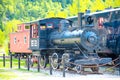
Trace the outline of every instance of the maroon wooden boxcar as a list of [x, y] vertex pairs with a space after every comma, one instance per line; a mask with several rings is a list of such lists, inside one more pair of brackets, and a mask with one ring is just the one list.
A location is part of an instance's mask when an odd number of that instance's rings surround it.
[[10, 34], [10, 52], [14, 52], [16, 57], [19, 53], [20, 54], [23, 56], [27, 56], [27, 55], [32, 53], [31, 49], [30, 51], [29, 48], [29, 44], [30, 30], [29, 32], [30, 28], [30, 25], [27, 23], [22, 23], [24, 24], [19, 24], [18, 26], [18, 30], [17, 31]]

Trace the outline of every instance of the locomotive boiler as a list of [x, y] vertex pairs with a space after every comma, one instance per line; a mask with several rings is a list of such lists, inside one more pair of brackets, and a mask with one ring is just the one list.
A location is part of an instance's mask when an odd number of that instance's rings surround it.
[[73, 30], [69, 30], [69, 27], [71, 27], [70, 23], [66, 20], [63, 20], [59, 23], [61, 24], [59, 32], [57, 31], [52, 32], [49, 36], [49, 39], [51, 40], [49, 40], [51, 44], [49, 45], [53, 45], [56, 46], [60, 48], [60, 47], [65, 48], [71, 49], [70, 48], [74, 49], [76, 48], [76, 44], [82, 51], [87, 51], [92, 52], [98, 48], [99, 48], [99, 35], [96, 30], [89, 28], [82, 29], [78, 29], [71, 31]]
[[[98, 67], [96, 67], [100, 64], [103, 64], [108, 62], [111, 61], [111, 58], [100, 58], [96, 53], [99, 48], [99, 42], [100, 38], [98, 33], [95, 29], [89, 28], [84, 28], [82, 29], [78, 27], [77, 28], [72, 26], [72, 22], [66, 19], [62, 18], [46, 18], [48, 19], [37, 20], [39, 21], [30, 22], [30, 49], [32, 50], [33, 54], [33, 55], [40, 56], [41, 56], [40, 65], [45, 68], [46, 66], [49, 62], [49, 56], [51, 56], [51, 64], [53, 68], [54, 69], [55, 69], [59, 68], [63, 61], [63, 57], [65, 59], [66, 67], [73, 68], [75, 68], [78, 72], [81, 71], [81, 67], [80, 66], [84, 65], [92, 65], [97, 66], [93, 68], [93, 66], [91, 69], [98, 72]], [[68, 64], [70, 63], [74, 63], [74, 65], [72, 64]], [[81, 65], [79, 66], [77, 65]]]

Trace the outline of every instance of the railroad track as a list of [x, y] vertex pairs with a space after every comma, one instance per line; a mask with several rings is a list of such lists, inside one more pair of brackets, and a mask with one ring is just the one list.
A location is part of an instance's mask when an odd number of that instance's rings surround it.
[[[85, 73], [80, 74], [82, 73], [78, 73], [74, 70], [69, 70], [65, 71], [65, 75], [68, 77], [77, 77], [81, 75], [93, 75], [91, 74], [98, 75], [105, 75], [102, 73], [103, 71], [102, 69], [99, 73], [97, 72], [93, 72], [89, 69], [85, 69], [87, 70], [83, 72]], [[59, 69], [54, 70], [53, 68], [52, 73], [52, 75], [55, 76], [59, 77], [63, 76], [63, 69], [61, 67], [60, 69]], [[40, 72], [47, 74], [50, 74], [50, 68], [48, 67], [46, 68], [42, 68], [41, 67]], [[30, 68], [30, 70], [35, 71], [37, 71], [37, 67], [34, 67]], [[101, 67], [101, 69], [107, 68], [105, 67]], [[106, 72], [105, 74], [107, 74]], [[112, 73], [112, 72], [111, 71], [111, 73]]]
[[[109, 65], [102, 67], [101, 66], [99, 71], [101, 72], [91, 72], [90, 68], [89, 70], [88, 68], [87, 71], [82, 72], [84, 73], [77, 73], [75, 69], [74, 68], [66, 71], [65, 72], [66, 75], [73, 76], [73, 75], [76, 76], [84, 75], [91, 74], [100, 74], [104, 73], [104, 69], [103, 71], [102, 68], [106, 68], [106, 69], [110, 67], [113, 67], [111, 66], [107, 66]], [[54, 69], [56, 70], [52, 69], [52, 74], [55, 76], [63, 76], [63, 70], [60, 66], [60, 69]], [[40, 72], [41, 72], [45, 73], [50, 74], [50, 67], [48, 66], [45, 68], [40, 68]], [[29, 69], [32, 70], [36, 71], [37, 70], [37, 66], [33, 67]], [[114, 70], [111, 70], [112, 75], [113, 73], [112, 72], [116, 73], [115, 74], [120, 72], [113, 71], [117, 69], [114, 68]], [[6, 56], [6, 58], [11, 58], [8, 56]], [[0, 56], [0, 58], [3, 58], [3, 56]], [[106, 71], [105, 73], [107, 73]], [[27, 68], [27, 67], [26, 66], [26, 68]], [[110, 72], [109, 71], [109, 73], [110, 73]]]

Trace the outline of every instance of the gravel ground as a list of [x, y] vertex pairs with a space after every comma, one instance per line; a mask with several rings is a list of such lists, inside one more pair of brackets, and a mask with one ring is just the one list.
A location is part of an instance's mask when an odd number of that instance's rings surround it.
[[16, 78], [8, 79], [9, 80], [109, 80], [107, 79], [112, 80], [120, 80], [120, 76], [116, 75], [106, 74], [93, 74], [83, 75], [75, 73], [74, 74], [70, 73], [67, 72], [66, 75], [66, 77], [64, 77], [62, 76], [62, 72], [60, 71], [53, 71], [53, 75], [49, 75], [49, 70], [45, 69], [44, 70], [40, 70], [40, 72], [36, 72], [38, 71], [35, 69], [30, 69], [30, 71], [26, 71], [22, 70], [21, 72], [21, 70], [9, 69], [5, 69], [6, 71], [10, 71], [11, 72], [16, 74], [14, 75], [18, 76]]
[[58, 71], [56, 76], [56, 74], [52, 75], [45, 75], [42, 70], [41, 73], [37, 73], [27, 72], [21, 72], [15, 71], [16, 74], [20, 74], [17, 76], [22, 77], [20, 79], [16, 78], [11, 80], [109, 80], [107, 79], [112, 80], [120, 80], [120, 76], [110, 75], [105, 74], [103, 75], [96, 75], [98, 74], [90, 75], [73, 75], [75, 74], [70, 75], [67, 73], [65, 78], [61, 76], [61, 73], [60, 75]]
[[[72, 71], [70, 74], [70, 71], [67, 71], [65, 77], [63, 77], [63, 72], [58, 70], [56, 71], [57, 70], [53, 70], [52, 74], [54, 75], [50, 75], [50, 70], [48, 69], [40, 69], [40, 72], [37, 71], [37, 68], [31, 68], [30, 71], [27, 71], [27, 68], [23, 67], [20, 68], [23, 70], [17, 70], [16, 71], [17, 67], [15, 69], [15, 67], [12, 69], [6, 69], [4, 70], [9, 71], [13, 73], [17, 76], [16, 78], [6, 79], [9, 80], [109, 80], [107, 79], [112, 80], [120, 80], [120, 76], [118, 71], [117, 68], [114, 72], [114, 70], [108, 73], [109, 72], [106, 72], [102, 74], [89, 74], [85, 75], [79, 74], [75, 72]], [[100, 67], [100, 71], [102, 72], [107, 68], [102, 67], [101, 69]]]
[[[54, 75], [50, 75], [50, 71], [47, 69], [41, 69], [40, 71], [41, 73], [45, 73], [46, 75], [46, 72], [49, 76], [44, 77], [40, 77], [43, 78], [45, 80], [49, 80], [47, 79], [52, 80], [59, 80], [57, 79], [64, 80], [71, 80], [75, 79], [76, 80], [81, 80], [79, 79], [84, 80], [107, 80], [105, 79], [109, 80], [107, 79], [116, 80], [120, 80], [120, 75], [118, 75], [118, 71], [115, 71], [112, 75], [112, 71], [111, 73], [97, 74], [92, 74], [82, 75], [74, 72], [70, 73], [69, 71], [66, 72], [66, 76], [64, 78], [63, 75], [62, 71], [59, 71], [53, 70], [52, 74]], [[30, 70], [35, 71], [36, 70], [37, 72], [37, 69], [32, 69]], [[102, 69], [104, 70], [103, 67]], [[117, 72], [117, 76], [116, 74]], [[38, 80], [37, 78], [36, 80]]]

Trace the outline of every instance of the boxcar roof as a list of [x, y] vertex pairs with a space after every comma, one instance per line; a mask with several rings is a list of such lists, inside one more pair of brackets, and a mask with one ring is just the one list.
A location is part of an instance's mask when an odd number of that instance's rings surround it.
[[[88, 15], [89, 16], [100, 14], [110, 12], [116, 11], [120, 11], [120, 8], [115, 8], [117, 9], [109, 9], [97, 12], [89, 13], [84, 14], [83, 17]], [[66, 19], [64, 18], [58, 17], [53, 17], [49, 18], [45, 18], [32, 21], [28, 22], [21, 23], [23, 24], [28, 24], [28, 25], [32, 23], [35, 23], [43, 20], [52, 19]], [[72, 17], [65, 18], [67, 19], [69, 20], [74, 19], [79, 17], [77, 16], [72, 16]]]
[[85, 15], [83, 16], [90, 15], [88, 16], [95, 15], [104, 13], [116, 11], [120, 11], [120, 8], [115, 8], [117, 9], [108, 9], [96, 12], [90, 13], [83, 14]]
[[[88, 16], [100, 14], [110, 12], [116, 11], [120, 11], [120, 8], [115, 8], [117, 9], [108, 9], [96, 12], [89, 13], [85, 13], [83, 16], [83, 17], [88, 15]], [[74, 16], [66, 18], [67, 19], [71, 19], [78, 18], [78, 16]]]

